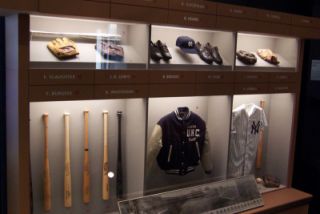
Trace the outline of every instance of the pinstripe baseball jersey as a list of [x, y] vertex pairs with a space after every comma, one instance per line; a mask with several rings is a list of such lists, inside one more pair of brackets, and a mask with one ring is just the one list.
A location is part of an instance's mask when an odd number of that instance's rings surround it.
[[178, 107], [178, 110], [167, 115], [161, 118], [154, 129], [148, 144], [148, 162], [157, 160], [158, 166], [163, 170], [171, 174], [178, 174], [183, 175], [194, 170], [194, 167], [198, 165], [201, 161], [203, 167], [206, 172], [211, 172], [212, 164], [209, 157], [210, 150], [209, 147], [208, 137], [206, 133], [206, 126], [204, 121], [196, 114], [188, 110], [185, 114], [181, 115]]
[[231, 133], [229, 147], [228, 167], [227, 174], [228, 177], [237, 177], [255, 173], [254, 170], [256, 156], [259, 140], [259, 133], [261, 129], [267, 126], [267, 122], [264, 110], [258, 106], [254, 104], [244, 104], [233, 110], [232, 114]]

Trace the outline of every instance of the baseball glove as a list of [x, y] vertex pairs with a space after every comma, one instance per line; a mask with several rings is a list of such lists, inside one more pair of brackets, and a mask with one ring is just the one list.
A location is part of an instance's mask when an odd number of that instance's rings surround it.
[[256, 64], [257, 60], [256, 56], [252, 53], [242, 50], [240, 50], [236, 52], [236, 55], [239, 60], [245, 64], [250, 65]]
[[268, 62], [272, 64], [277, 65], [280, 63], [276, 55], [269, 49], [259, 49], [258, 48], [257, 53], [259, 56], [259, 57]]
[[71, 40], [65, 37], [61, 38], [56, 38], [56, 39], [49, 42], [47, 46], [50, 51], [58, 58], [61, 59], [65, 59], [72, 58], [79, 54], [76, 44]]

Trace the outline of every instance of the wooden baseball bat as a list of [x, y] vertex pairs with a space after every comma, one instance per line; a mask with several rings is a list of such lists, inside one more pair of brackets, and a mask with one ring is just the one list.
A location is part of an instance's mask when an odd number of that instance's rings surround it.
[[65, 113], [64, 115], [65, 131], [65, 164], [64, 183], [64, 206], [68, 208], [70, 208], [72, 205], [72, 192], [71, 173], [70, 153], [70, 126], [69, 128], [70, 115], [69, 113]]
[[51, 209], [51, 185], [50, 168], [49, 164], [48, 147], [48, 113], [44, 113], [42, 117], [43, 118], [44, 128], [44, 210], [46, 211], [50, 211]]
[[[257, 151], [256, 164], [256, 168], [259, 169], [262, 167], [262, 158], [264, 139], [264, 133], [263, 129], [262, 129], [259, 134], [259, 141]], [[261, 100], [263, 101], [260, 101], [260, 106], [263, 110], [265, 107], [265, 101]]]
[[109, 182], [108, 173], [109, 169], [108, 162], [108, 113], [109, 112], [105, 111], [103, 113], [103, 124], [104, 122], [103, 131], [104, 142], [103, 157], [103, 168], [102, 187], [102, 196], [103, 200], [108, 200], [109, 198]]
[[120, 111], [117, 112], [118, 122], [118, 145], [117, 170], [117, 181], [116, 179], [117, 187], [117, 198], [120, 199], [121, 199], [123, 194], [122, 171], [122, 155], [121, 138], [121, 124], [122, 112]]
[[89, 111], [84, 111], [84, 157], [83, 176], [83, 203], [89, 203], [90, 201], [90, 181], [89, 162], [89, 151], [88, 132], [88, 117]]

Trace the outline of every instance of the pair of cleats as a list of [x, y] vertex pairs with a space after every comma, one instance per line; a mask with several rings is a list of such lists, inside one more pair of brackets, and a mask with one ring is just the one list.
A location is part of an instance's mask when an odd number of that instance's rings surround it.
[[172, 57], [168, 49], [168, 48], [165, 43], [163, 43], [159, 40], [155, 43], [154, 44], [151, 40], [150, 43], [150, 56], [154, 61], [158, 61], [162, 59], [166, 61], [168, 61], [173, 58]]
[[210, 43], [206, 43], [203, 47], [200, 42], [197, 42], [195, 46], [196, 46], [196, 51], [197, 49], [198, 54], [202, 60], [208, 64], [212, 64], [214, 62], [219, 65], [223, 64], [223, 61], [221, 57], [217, 46], [215, 46], [213, 47]]

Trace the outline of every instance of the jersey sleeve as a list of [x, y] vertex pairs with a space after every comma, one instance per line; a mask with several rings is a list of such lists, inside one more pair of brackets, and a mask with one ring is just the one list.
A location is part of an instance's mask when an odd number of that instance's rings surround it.
[[161, 126], [157, 124], [154, 128], [150, 137], [148, 141], [147, 148], [147, 161], [146, 168], [148, 174], [155, 163], [157, 155], [159, 152], [162, 146], [162, 130]]
[[206, 129], [205, 138], [202, 154], [201, 161], [201, 163], [203, 168], [205, 172], [205, 173], [210, 174], [212, 171], [213, 165], [211, 157], [209, 136], [207, 131]]

